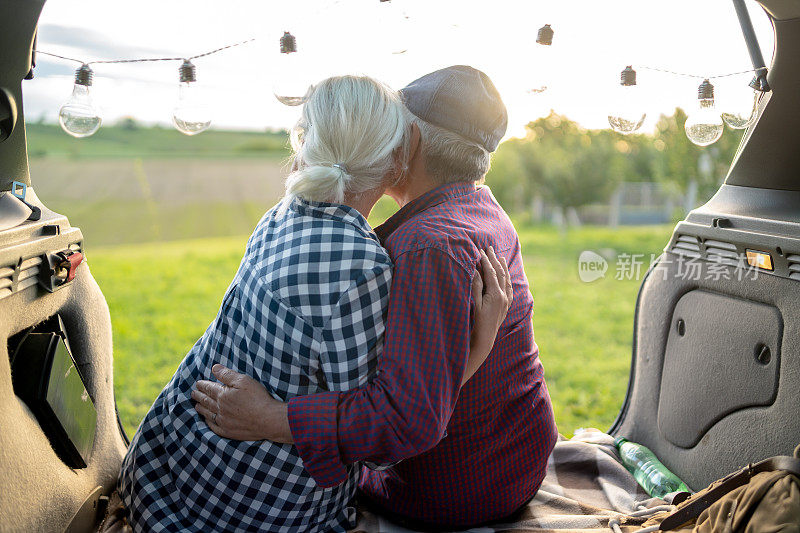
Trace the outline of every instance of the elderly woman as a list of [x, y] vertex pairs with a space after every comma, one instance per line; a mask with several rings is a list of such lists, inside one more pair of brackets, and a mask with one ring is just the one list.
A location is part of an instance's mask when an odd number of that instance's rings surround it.
[[[219, 363], [259, 380], [275, 398], [286, 401], [295, 396], [330, 390], [344, 390], [364, 384], [373, 375], [383, 342], [385, 309], [389, 298], [392, 263], [365, 218], [385, 189], [402, 176], [410, 132], [398, 94], [371, 78], [346, 76], [327, 79], [318, 84], [303, 108], [303, 116], [293, 137], [294, 163], [283, 200], [262, 218], [249, 240], [242, 262], [222, 301], [218, 315], [185, 358], [140, 425], [122, 466], [119, 489], [135, 531], [344, 531], [353, 525], [355, 515], [352, 505], [360, 468], [352, 465], [346, 482], [336, 488], [320, 488], [304, 469], [295, 446], [267, 441], [237, 441], [218, 437], [195, 411], [190, 393], [197, 379], [212, 379], [212, 367]], [[476, 322], [465, 381], [487, 357], [508, 306], [507, 297], [496, 297], [506, 286], [507, 270], [494, 257], [482, 259], [484, 282], [476, 275], [473, 286]]]

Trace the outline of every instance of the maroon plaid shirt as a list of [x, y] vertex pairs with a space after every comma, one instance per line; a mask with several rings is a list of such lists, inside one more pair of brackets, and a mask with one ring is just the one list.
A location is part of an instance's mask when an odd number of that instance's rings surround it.
[[[345, 392], [328, 392], [293, 398], [289, 403], [289, 418], [292, 434], [306, 469], [321, 486], [333, 486], [346, 479], [346, 465], [359, 461], [383, 463], [401, 462], [382, 472], [363, 468], [360, 489], [369, 500], [393, 514], [431, 524], [470, 525], [508, 516], [534, 495], [544, 476], [547, 459], [558, 436], [532, 327], [533, 301], [523, 267], [519, 241], [512, 223], [487, 188], [461, 183], [442, 186], [412, 201], [376, 230], [395, 263], [383, 348], [376, 377], [367, 385]], [[507, 260], [514, 287], [514, 300], [488, 359], [462, 389], [460, 383], [468, 356], [471, 325], [471, 280], [479, 259], [479, 250], [491, 246]]]

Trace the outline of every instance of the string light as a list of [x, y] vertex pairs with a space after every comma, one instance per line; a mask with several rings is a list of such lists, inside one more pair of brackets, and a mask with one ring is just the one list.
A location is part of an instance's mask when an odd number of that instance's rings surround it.
[[733, 129], [745, 129], [754, 123], [757, 116], [757, 109], [761, 91], [753, 89], [743, 89], [739, 91], [730, 91], [722, 103], [722, 111], [721, 116], [726, 125]]
[[386, 45], [385, 53], [390, 54], [395, 56], [405, 54], [408, 50], [407, 44], [409, 39], [409, 22], [410, 18], [403, 6], [403, 0], [379, 0], [377, 5], [378, 9], [376, 16], [376, 23], [381, 32], [381, 43]]
[[714, 94], [714, 87], [707, 78], [698, 86], [698, 104], [696, 109], [688, 116], [684, 126], [687, 137], [695, 144], [701, 146], [706, 146], [714, 143], [721, 137], [724, 128], [722, 119], [719, 112], [715, 109]]
[[286, 54], [295, 53], [297, 52], [296, 39], [290, 32], [284, 32], [284, 34], [280, 40], [280, 52]]
[[632, 133], [640, 129], [646, 117], [640, 97], [640, 90], [637, 85], [636, 78], [636, 72], [631, 66], [627, 66], [620, 74], [620, 83], [615, 92], [614, 99], [613, 109], [608, 115], [608, 121], [612, 129], [617, 132], [627, 135]]
[[[250, 39], [186, 58], [176, 57], [100, 60], [88, 62], [39, 50], [33, 52], [79, 63], [71, 98], [59, 109], [59, 123], [67, 133], [76, 137], [88, 137], [98, 130], [102, 122], [99, 110], [92, 100], [91, 88], [93, 77], [92, 64], [129, 63], [156, 61], [182, 61], [179, 71], [179, 96], [173, 111], [173, 123], [178, 130], [187, 135], [195, 135], [209, 128], [211, 123], [210, 110], [196, 95], [196, 68], [192, 60], [251, 42], [256, 39]], [[706, 146], [715, 142], [720, 138], [725, 124], [734, 129], [745, 129], [755, 122], [760, 94], [770, 90], [765, 81], [766, 67], [714, 76], [700, 76], [647, 66], [637, 68], [675, 75], [703, 79], [698, 89], [698, 106], [689, 116], [684, 126], [687, 135], [694, 144]], [[288, 106], [299, 106], [306, 102], [314, 86], [305, 80], [306, 70], [298, 50], [296, 37], [288, 31], [281, 36], [279, 43], [280, 58], [273, 88], [277, 100]], [[613, 130], [623, 134], [630, 134], [640, 129], [646, 117], [634, 68], [628, 66], [621, 73], [614, 103], [608, 115], [609, 124]], [[538, 94], [548, 90], [554, 32], [550, 24], [544, 24], [537, 33], [532, 72], [534, 80], [527, 82], [527, 94]], [[709, 79], [733, 76], [756, 71], [756, 76], [750, 85], [752, 92], [734, 104], [732, 98], [723, 101], [723, 113], [716, 112], [713, 86]], [[394, 0], [379, 0], [379, 4], [400, 15], [393, 16], [407, 22], [409, 17], [394, 7]], [[391, 53], [405, 53], [405, 49]]]
[[93, 101], [90, 88], [92, 85], [94, 73], [89, 65], [96, 64], [131, 63], [171, 61], [184, 61], [179, 70], [180, 80], [179, 98], [173, 113], [173, 123], [178, 130], [188, 135], [192, 135], [202, 132], [210, 126], [211, 120], [207, 109], [194, 96], [195, 89], [189, 89], [190, 84], [196, 81], [195, 67], [190, 60], [207, 56], [252, 42], [256, 39], [248, 39], [187, 58], [171, 57], [124, 59], [86, 61], [41, 50], [34, 50], [34, 54], [39, 54], [77, 63], [81, 65], [77, 70], [72, 94], [68, 101], [59, 109], [59, 122], [63, 130], [78, 139], [93, 135], [99, 128], [102, 122], [99, 110]]
[[199, 97], [196, 90], [193, 86], [196, 82], [196, 66], [189, 60], [185, 60], [179, 69], [179, 79], [178, 98], [173, 113], [173, 124], [178, 131], [187, 135], [195, 135], [204, 131], [211, 126], [211, 118], [209, 109]]
[[298, 54], [297, 39], [287, 30], [279, 40], [279, 65], [275, 74], [273, 89], [273, 93], [278, 101], [287, 106], [298, 106], [304, 104], [307, 100], [311, 90], [311, 84], [305, 82], [307, 74], [302, 56]]
[[533, 95], [545, 92], [550, 84], [549, 78], [552, 70], [552, 65], [553, 55], [552, 48], [554, 35], [554, 31], [550, 24], [546, 24], [537, 31], [536, 45], [530, 62], [532, 66], [531, 73], [532, 75], [525, 92]]
[[[733, 129], [745, 129], [754, 123], [757, 117], [760, 94], [771, 90], [763, 81], [766, 74], [766, 67], [711, 76], [703, 76], [641, 65], [642, 69], [683, 77], [695, 78], [703, 80], [698, 89], [697, 107], [690, 113], [684, 125], [687, 137], [695, 144], [706, 147], [720, 139], [726, 124]], [[731, 90], [724, 94], [722, 114], [716, 109], [715, 88], [710, 79], [733, 77], [754, 72], [758, 74], [749, 85], [750, 89], [745, 91]], [[613, 130], [626, 133], [616, 125], [615, 115], [609, 112], [609, 122]], [[623, 71], [622, 85], [625, 85], [625, 71]]]
[[90, 136], [98, 130], [102, 121], [99, 111], [93, 101], [90, 88], [93, 80], [93, 72], [89, 65], [84, 63], [77, 69], [72, 93], [67, 102], [62, 105], [59, 111], [59, 123], [65, 132], [74, 137], [81, 138]]

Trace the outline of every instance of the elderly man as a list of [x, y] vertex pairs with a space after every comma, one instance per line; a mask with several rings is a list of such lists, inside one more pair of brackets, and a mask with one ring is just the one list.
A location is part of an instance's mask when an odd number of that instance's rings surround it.
[[[376, 231], [395, 265], [386, 327], [385, 344], [375, 379], [357, 389], [295, 397], [286, 404], [273, 400], [260, 384], [231, 370], [216, 366], [214, 373], [221, 383], [199, 382], [194, 397], [211, 428], [224, 437], [243, 440], [265, 439], [295, 444], [307, 470], [321, 487], [336, 486], [346, 478], [347, 465], [361, 461], [394, 465], [383, 469], [363, 469], [359, 492], [369, 505], [411, 527], [469, 527], [510, 516], [534, 496], [545, 474], [546, 462], [558, 436], [532, 327], [533, 302], [524, 271], [519, 241], [512, 223], [482, 182], [489, 168], [490, 156], [507, 130], [507, 111], [496, 89], [486, 74], [467, 66], [453, 66], [424, 76], [401, 90], [413, 127], [422, 137], [412, 158], [407, 178], [388, 191], [402, 208]], [[487, 360], [469, 382], [460, 386], [468, 357], [471, 323], [470, 301], [471, 275], [481, 249], [492, 246], [507, 262], [513, 282], [514, 300]]]

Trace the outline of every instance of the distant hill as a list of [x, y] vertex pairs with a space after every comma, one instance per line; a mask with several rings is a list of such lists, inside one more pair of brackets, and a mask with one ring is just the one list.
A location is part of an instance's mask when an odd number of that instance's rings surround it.
[[97, 158], [141, 158], [145, 159], [162, 158], [259, 158], [284, 159], [289, 155], [288, 136], [286, 132], [249, 132], [210, 130], [192, 137], [184, 135], [172, 128], [160, 127], [142, 127], [131, 121], [101, 128], [97, 133], [90, 137], [82, 139], [73, 138], [64, 132], [59, 125], [31, 123], [26, 125], [29, 157], [33, 159], [52, 157], [65, 157], [74, 159]]

